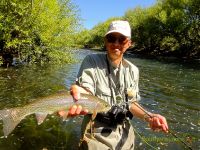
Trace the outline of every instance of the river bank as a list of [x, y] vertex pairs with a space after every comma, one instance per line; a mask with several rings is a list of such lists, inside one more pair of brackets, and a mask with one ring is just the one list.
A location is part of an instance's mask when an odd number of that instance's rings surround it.
[[[180, 57], [168, 55], [164, 56], [166, 55], [156, 55], [143, 53], [136, 51], [131, 50], [133, 49], [129, 49], [125, 52], [125, 56], [129, 55], [129, 57], [135, 57], [145, 59], [150, 59], [157, 60], [162, 62], [171, 63], [179, 63], [187, 65], [191, 67], [195, 67], [200, 69], [200, 57], [194, 58]], [[107, 50], [104, 48], [100, 48], [96, 47], [98, 48], [89, 48], [89, 50], [100, 52], [103, 52]], [[88, 50], [88, 48], [83, 48], [83, 50]]]

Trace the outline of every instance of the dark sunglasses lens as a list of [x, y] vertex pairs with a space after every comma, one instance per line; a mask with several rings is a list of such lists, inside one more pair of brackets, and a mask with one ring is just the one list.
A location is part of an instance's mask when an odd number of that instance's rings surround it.
[[118, 38], [119, 43], [122, 44], [125, 42], [126, 38], [127, 37], [122, 36]]
[[118, 40], [119, 43], [122, 44], [123, 44], [126, 39], [126, 37], [122, 36], [117, 37], [113, 35], [107, 35], [106, 37], [108, 42], [110, 43], [114, 43]]
[[108, 42], [111, 43], [115, 43], [117, 39], [115, 36], [111, 35], [107, 35], [106, 37]]

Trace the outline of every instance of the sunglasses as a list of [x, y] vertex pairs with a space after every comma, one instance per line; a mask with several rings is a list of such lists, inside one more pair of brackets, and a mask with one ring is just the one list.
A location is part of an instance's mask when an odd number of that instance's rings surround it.
[[126, 42], [127, 37], [123, 36], [116, 36], [111, 34], [107, 34], [109, 35], [106, 35], [107, 42], [112, 43], [114, 43], [118, 41], [119, 44], [125, 44]]

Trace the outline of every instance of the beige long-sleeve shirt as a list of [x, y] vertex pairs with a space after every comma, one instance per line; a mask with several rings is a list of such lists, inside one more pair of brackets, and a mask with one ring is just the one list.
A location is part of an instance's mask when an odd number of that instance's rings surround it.
[[[109, 59], [108, 59], [106, 54], [92, 54], [87, 56], [86, 56], [82, 63], [76, 80], [78, 85], [82, 86], [88, 90], [94, 95], [103, 99], [109, 103], [110, 105], [117, 104], [121, 102], [125, 102], [125, 92], [128, 91], [130, 97], [128, 98], [132, 99], [135, 99], [140, 100], [138, 84], [139, 80], [139, 71], [137, 67], [127, 60], [123, 59], [119, 66], [119, 67], [114, 66]], [[110, 82], [109, 79], [109, 72], [108, 66], [110, 69]]]

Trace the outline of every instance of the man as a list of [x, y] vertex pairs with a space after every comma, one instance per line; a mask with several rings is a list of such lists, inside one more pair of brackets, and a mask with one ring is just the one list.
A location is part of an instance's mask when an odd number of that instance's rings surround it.
[[[67, 114], [72, 116], [79, 115], [85, 115], [82, 126], [83, 132], [83, 137], [81, 141], [81, 148], [84, 149], [96, 150], [101, 149], [101, 150], [108, 149], [134, 149], [134, 132], [129, 120], [132, 116], [140, 118], [148, 122], [150, 126], [153, 130], [161, 130], [168, 133], [168, 126], [165, 118], [158, 114], [146, 113], [137, 102], [140, 98], [138, 85], [139, 79], [139, 71], [137, 67], [130, 62], [123, 58], [123, 55], [131, 45], [131, 29], [128, 22], [119, 20], [111, 23], [105, 36], [105, 45], [107, 50], [107, 54], [94, 54], [86, 56], [86, 57], [82, 63], [81, 67], [77, 76], [77, 80], [76, 85], [71, 85], [71, 93], [75, 100], [78, 100], [80, 93], [85, 93], [94, 95], [106, 101], [112, 106], [110, 112], [98, 114], [91, 124], [91, 115], [86, 115], [88, 111], [80, 106], [73, 105]], [[60, 115], [64, 116], [66, 112], [60, 111]]]

